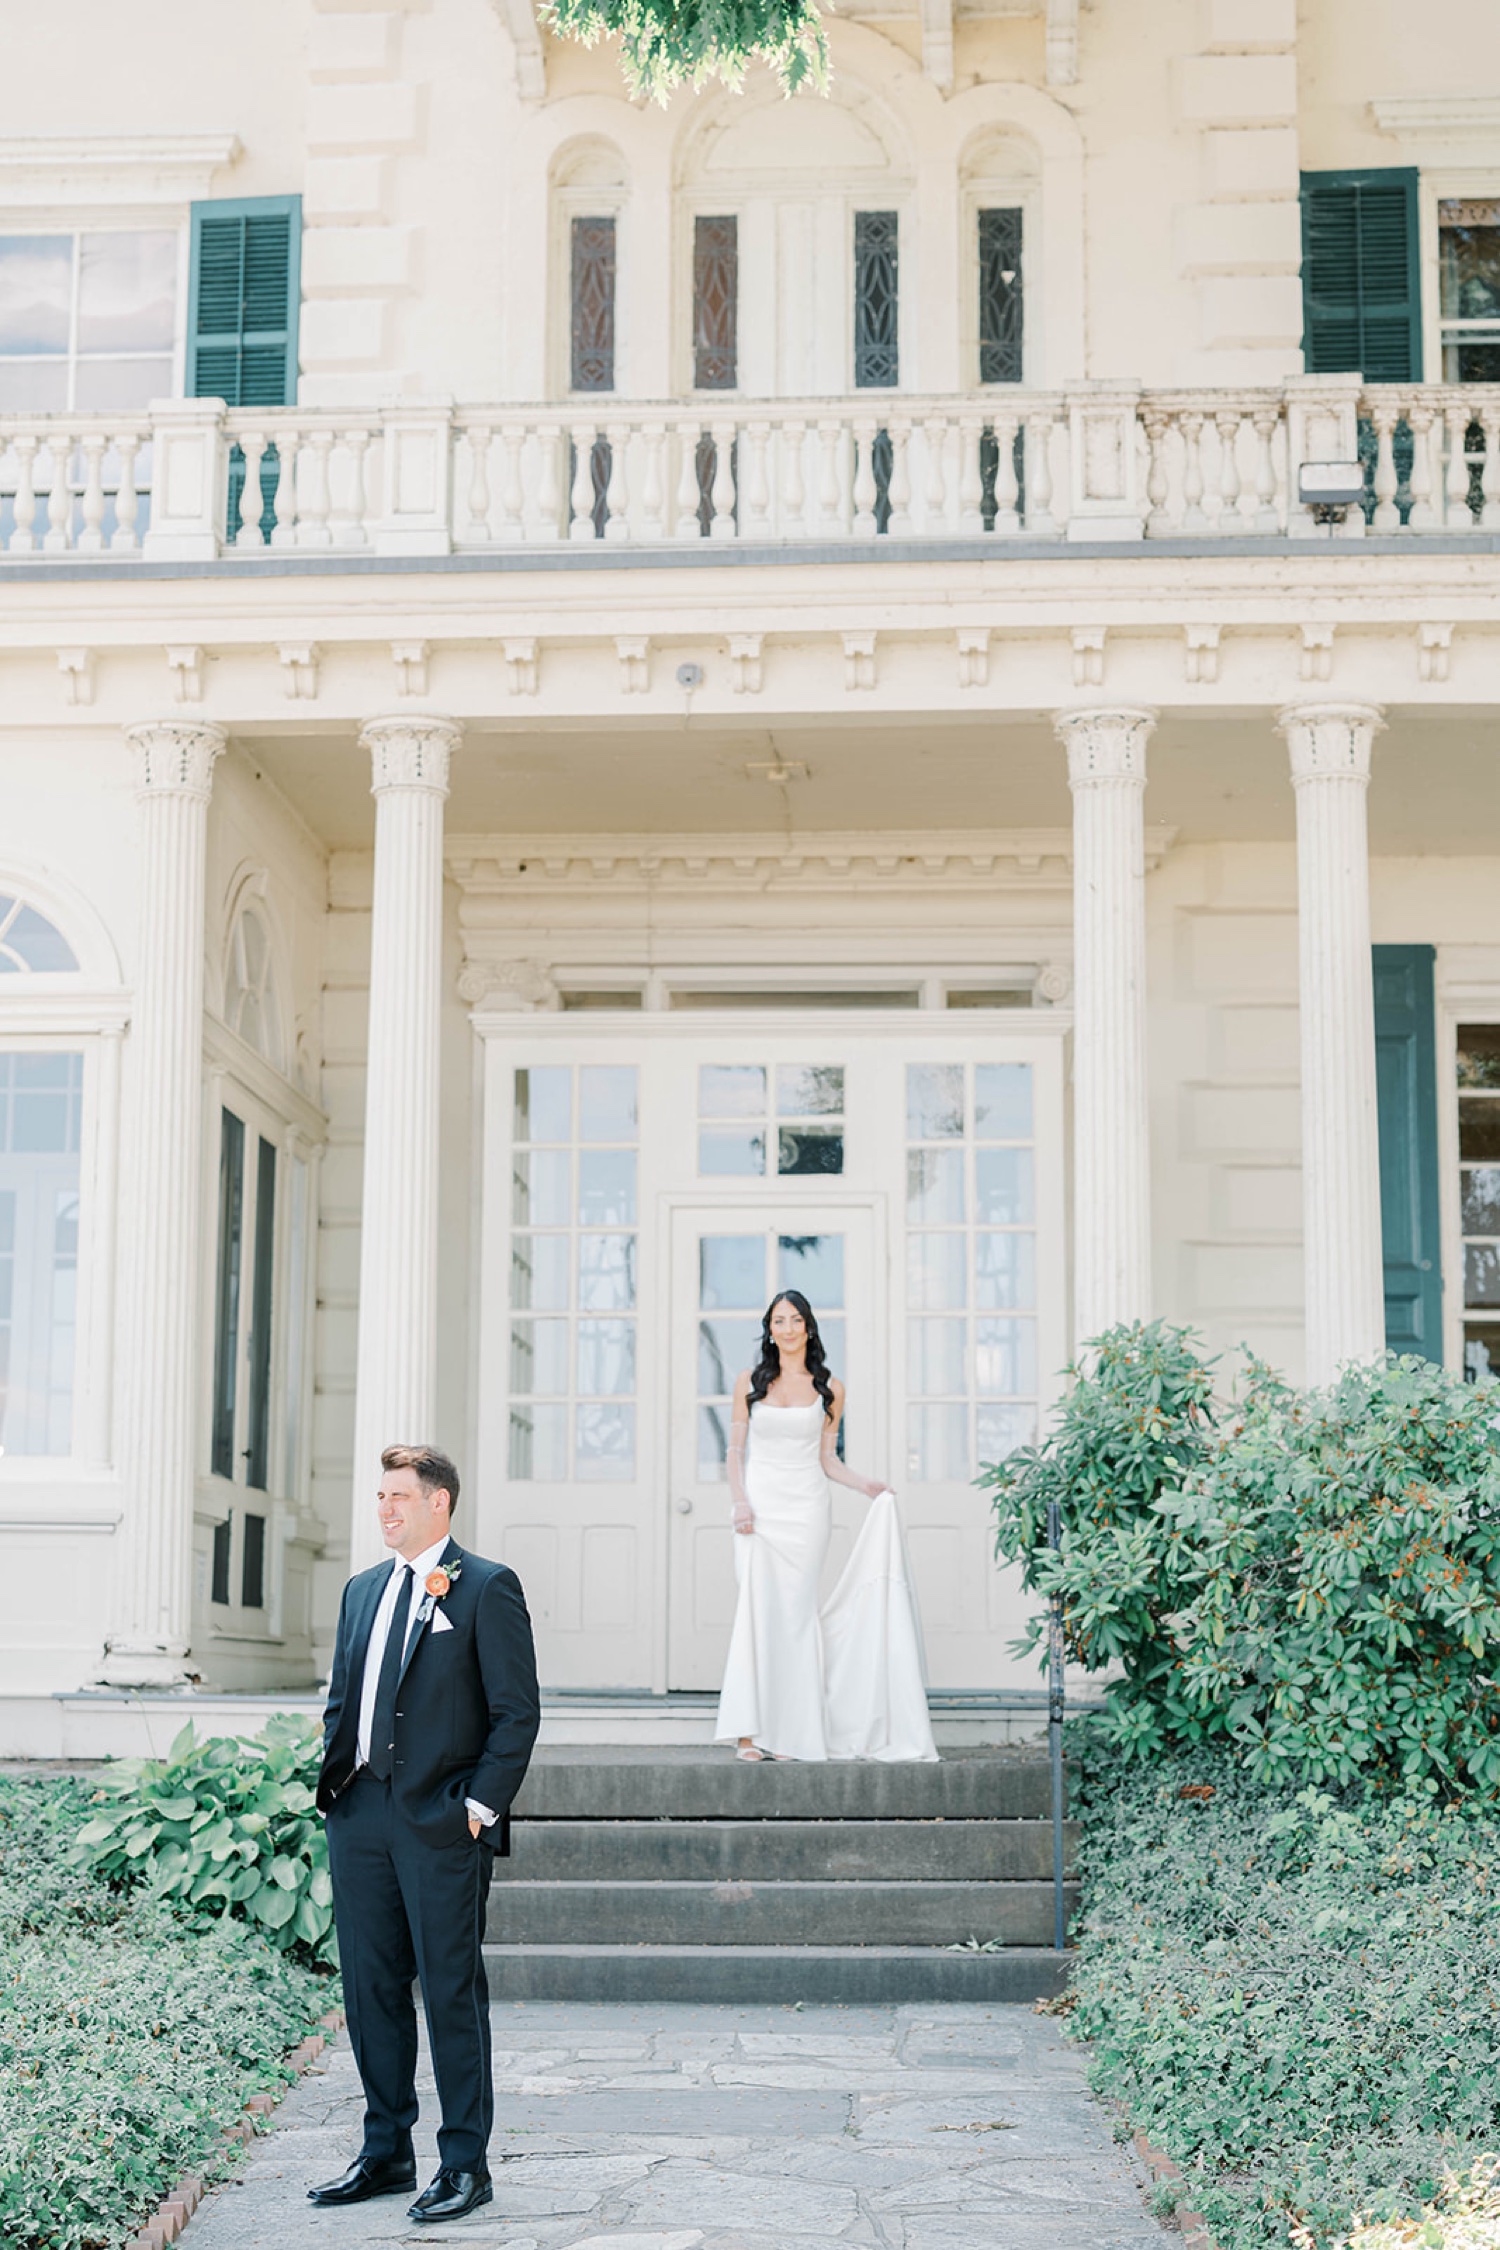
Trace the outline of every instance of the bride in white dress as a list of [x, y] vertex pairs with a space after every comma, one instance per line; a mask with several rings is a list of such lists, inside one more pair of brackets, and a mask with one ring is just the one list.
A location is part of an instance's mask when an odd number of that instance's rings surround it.
[[[716, 1740], [736, 1742], [740, 1758], [934, 1760], [920, 1625], [894, 1494], [851, 1471], [837, 1457], [837, 1439], [844, 1406], [844, 1386], [829, 1373], [813, 1310], [800, 1291], [779, 1294], [764, 1317], [760, 1363], [736, 1380], [728, 1457], [739, 1593], [718, 1714]], [[866, 1495], [873, 1503], [835, 1590], [820, 1610], [818, 1588], [831, 1528], [830, 1480]]]

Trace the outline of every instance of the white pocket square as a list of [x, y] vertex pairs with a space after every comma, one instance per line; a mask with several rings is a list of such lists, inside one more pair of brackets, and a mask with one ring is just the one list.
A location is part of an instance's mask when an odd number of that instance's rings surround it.
[[450, 1632], [454, 1629], [451, 1620], [439, 1609], [434, 1611], [431, 1622], [431, 1628], [434, 1633]]

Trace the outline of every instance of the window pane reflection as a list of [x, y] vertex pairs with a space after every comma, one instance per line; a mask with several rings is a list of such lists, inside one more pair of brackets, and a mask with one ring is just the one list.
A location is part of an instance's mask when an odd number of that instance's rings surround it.
[[760, 1235], [746, 1236], [703, 1236], [700, 1242], [700, 1304], [704, 1310], [762, 1310], [765, 1302], [765, 1242]]
[[983, 1140], [1029, 1140], [1033, 1134], [1033, 1073], [1031, 1064], [980, 1064], [975, 1067], [976, 1138]]
[[766, 1111], [766, 1072], [763, 1066], [728, 1065], [704, 1065], [699, 1070], [699, 1115], [705, 1119], [762, 1118]]
[[979, 1308], [1030, 1308], [1035, 1302], [1035, 1271], [1034, 1236], [1027, 1234], [979, 1234], [976, 1243], [976, 1303]]
[[921, 1318], [908, 1321], [908, 1353], [909, 1387], [916, 1397], [963, 1395], [967, 1389], [966, 1352], [967, 1322], [961, 1318]]
[[980, 1319], [976, 1328], [975, 1382], [979, 1392], [994, 1395], [1033, 1395], [1037, 1386], [1036, 1328], [1033, 1319]]
[[624, 1235], [581, 1234], [578, 1239], [579, 1308], [583, 1311], [623, 1311], [633, 1309], [635, 1302], [635, 1237]]
[[569, 1302], [569, 1241], [566, 1235], [517, 1235], [512, 1237], [511, 1304], [518, 1309], [566, 1310]]
[[571, 1139], [571, 1069], [564, 1066], [543, 1066], [518, 1069], [515, 1074], [515, 1137], [518, 1141], [565, 1142]]
[[635, 1412], [634, 1405], [587, 1403], [576, 1408], [576, 1449], [575, 1472], [579, 1479], [592, 1481], [616, 1479], [629, 1481], [635, 1474], [634, 1442]]
[[632, 1066], [584, 1066], [579, 1069], [579, 1139], [586, 1142], [634, 1142], [637, 1131], [637, 1070]]
[[759, 1177], [765, 1174], [766, 1135], [763, 1128], [730, 1130], [702, 1129], [699, 1136], [699, 1174], [708, 1177]]
[[976, 1429], [976, 1449], [979, 1462], [984, 1465], [999, 1460], [1018, 1447], [1033, 1444], [1036, 1436], [1036, 1418], [1034, 1406], [1027, 1404], [981, 1402], [977, 1408]]
[[908, 1151], [907, 1215], [910, 1221], [929, 1224], [961, 1224], [964, 1219], [964, 1152], [960, 1150], [923, 1149]]
[[988, 1148], [975, 1151], [975, 1189], [976, 1217], [981, 1224], [1004, 1225], [1029, 1224], [1034, 1217], [1033, 1158], [1030, 1148]]
[[759, 1355], [760, 1324], [758, 1319], [701, 1317], [698, 1324], [699, 1350], [698, 1391], [704, 1397], [729, 1396], [739, 1373], [753, 1366]]
[[797, 1288], [820, 1314], [824, 1308], [841, 1307], [845, 1304], [844, 1236], [836, 1234], [780, 1237], [777, 1288]]
[[636, 1218], [636, 1155], [634, 1149], [615, 1150], [583, 1150], [579, 1157], [579, 1187], [578, 1220], [585, 1225], [634, 1226]]
[[913, 1140], [941, 1139], [962, 1137], [964, 1130], [964, 1074], [962, 1065], [921, 1064], [908, 1066], [907, 1075], [908, 1137]]
[[569, 1217], [569, 1179], [571, 1156], [567, 1150], [518, 1151], [513, 1161], [513, 1217], [518, 1223], [542, 1226], [567, 1225]]
[[635, 1322], [624, 1320], [582, 1320], [578, 1322], [577, 1369], [577, 1389], [580, 1394], [602, 1397], [629, 1397], [635, 1393]]
[[567, 1475], [567, 1407], [561, 1404], [514, 1404], [510, 1418], [509, 1473], [513, 1479], [524, 1481], [563, 1481]]
[[909, 1407], [909, 1436], [908, 1475], [916, 1482], [968, 1481], [971, 1473], [967, 1435], [968, 1408], [963, 1404], [919, 1404]]
[[965, 1264], [966, 1238], [963, 1234], [915, 1233], [908, 1237], [908, 1300], [914, 1311], [964, 1309], [967, 1297]]
[[566, 1396], [569, 1324], [565, 1319], [517, 1320], [511, 1323], [511, 1388], [514, 1393], [543, 1397]]
[[779, 1117], [788, 1118], [842, 1115], [844, 1108], [844, 1070], [839, 1066], [798, 1064], [777, 1066], [777, 1108]]

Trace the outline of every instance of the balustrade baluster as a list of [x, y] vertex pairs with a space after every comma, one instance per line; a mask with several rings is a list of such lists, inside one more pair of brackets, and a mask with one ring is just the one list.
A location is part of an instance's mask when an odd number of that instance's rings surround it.
[[805, 422], [793, 420], [783, 425], [780, 434], [781, 529], [787, 537], [804, 536], [806, 529], [805, 516], [806, 496], [804, 462], [806, 427]]
[[273, 505], [273, 525], [270, 544], [274, 549], [296, 545], [297, 532], [300, 432], [294, 427], [277, 427], [274, 436], [277, 454], [278, 470]]
[[71, 441], [55, 434], [49, 440], [48, 447], [51, 477], [48, 498], [48, 528], [43, 541], [44, 549], [49, 552], [67, 551], [71, 543], [72, 495], [70, 476]]
[[891, 449], [891, 462], [887, 496], [889, 510], [887, 530], [889, 537], [909, 537], [913, 530], [909, 452], [912, 425], [908, 419], [893, 419], [889, 425]]
[[735, 516], [736, 502], [735, 446], [737, 431], [733, 421], [718, 421], [711, 426], [714, 452], [714, 466], [711, 492], [712, 510], [710, 536], [714, 539], [734, 539], [738, 533]]
[[563, 497], [561, 464], [566, 432], [561, 424], [538, 427], [537, 436], [539, 459], [537, 495], [537, 538], [542, 541], [556, 541], [562, 537]]
[[679, 539], [696, 539], [703, 534], [699, 518], [700, 496], [698, 481], [697, 456], [701, 433], [699, 425], [691, 420], [678, 423], [679, 470], [677, 486], [675, 536]]
[[137, 525], [139, 503], [136, 482], [136, 462], [141, 440], [133, 433], [126, 433], [115, 437], [114, 446], [119, 463], [119, 472], [115, 497], [115, 528], [109, 543], [113, 551], [127, 552], [138, 547]]
[[1467, 531], [1478, 528], [1469, 504], [1470, 477], [1466, 443], [1468, 426], [1472, 418], [1469, 406], [1465, 402], [1449, 403], [1445, 411], [1448, 454], [1445, 494], [1446, 500], [1445, 519], [1448, 529]]
[[268, 442], [265, 434], [255, 431], [244, 431], [239, 434], [238, 441], [243, 460], [243, 479], [238, 496], [236, 525], [226, 527], [236, 548], [259, 548], [265, 544], [261, 521], [264, 504], [261, 469]]
[[333, 543], [329, 520], [331, 510], [330, 461], [335, 436], [331, 429], [316, 427], [306, 434], [299, 464], [302, 474], [302, 488], [300, 493], [296, 536], [298, 547], [327, 548]]
[[984, 424], [979, 416], [965, 415], [960, 418], [959, 530], [964, 535], [975, 535], [983, 532], [983, 483], [980, 459], [981, 444]]
[[570, 433], [573, 452], [573, 467], [570, 494], [570, 513], [569, 536], [571, 541], [592, 541], [596, 535], [594, 520], [593, 449], [596, 436], [595, 424], [590, 423], [573, 424]]
[[1054, 417], [1050, 411], [1043, 409], [1028, 415], [1027, 478], [1025, 501], [1026, 530], [1037, 535], [1055, 534], [1060, 527], [1052, 511], [1053, 483], [1051, 456]]
[[947, 455], [950, 425], [946, 417], [933, 415], [927, 418], [922, 425], [924, 443], [925, 469], [923, 492], [923, 532], [931, 536], [942, 535], [948, 527]]
[[609, 448], [609, 463], [606, 481], [604, 538], [618, 544], [630, 539], [627, 447], [630, 433], [626, 423], [609, 424], [606, 432]]
[[656, 543], [665, 537], [665, 489], [664, 456], [667, 432], [663, 424], [647, 424], [642, 433], [644, 456], [641, 504], [642, 537]]
[[525, 500], [522, 472], [522, 452], [526, 433], [523, 425], [507, 423], [501, 432], [500, 509], [499, 539], [508, 543], [520, 542], [525, 536], [524, 510]]
[[345, 548], [361, 548], [368, 545], [366, 475], [367, 456], [371, 441], [371, 431], [365, 428], [354, 428], [341, 433], [346, 462], [343, 480], [348, 502], [336, 519], [337, 544]]
[[18, 462], [18, 480], [13, 506], [14, 530], [10, 545], [11, 552], [32, 552], [36, 546], [34, 530], [37, 502], [35, 480], [35, 462], [40, 440], [35, 436], [24, 433], [13, 440]]
[[834, 418], [824, 418], [818, 422], [819, 459], [818, 530], [839, 537], [844, 531], [840, 454], [843, 446], [844, 428], [842, 422]]
[[1190, 534], [1202, 533], [1208, 529], [1208, 520], [1202, 505], [1204, 490], [1201, 438], [1204, 416], [1193, 411], [1178, 415], [1178, 426], [1182, 437], [1184, 452], [1183, 485], [1183, 531]]
[[1167, 536], [1174, 527], [1169, 509], [1170, 482], [1168, 471], [1166, 441], [1171, 422], [1169, 414], [1162, 409], [1144, 408], [1140, 417], [1148, 441], [1148, 461], [1146, 491], [1149, 508], [1145, 529], [1147, 537]]
[[1432, 528], [1438, 520], [1432, 497], [1434, 488], [1433, 463], [1434, 416], [1432, 408], [1424, 402], [1412, 401], [1406, 415], [1412, 433], [1413, 451], [1409, 485], [1411, 500], [1407, 528], [1416, 531]]
[[489, 519], [491, 497], [489, 478], [489, 451], [493, 434], [489, 425], [470, 422], [466, 431], [470, 462], [470, 475], [467, 500], [469, 519], [463, 536], [473, 543], [488, 544], [492, 538]]
[[1256, 474], [1255, 481], [1256, 511], [1253, 526], [1257, 532], [1276, 534], [1285, 528], [1277, 502], [1278, 485], [1274, 449], [1275, 438], [1281, 423], [1281, 406], [1258, 407], [1251, 418], [1256, 438]]
[[1214, 419], [1219, 441], [1219, 493], [1218, 526], [1221, 532], [1235, 535], [1249, 528], [1240, 510], [1241, 480], [1238, 461], [1238, 442], [1242, 416], [1238, 409], [1226, 408], [1216, 412]]
[[1487, 406], [1482, 411], [1482, 422], [1484, 453], [1481, 474], [1481, 491], [1483, 503], [1480, 525], [1487, 530], [1500, 526], [1500, 406]]
[[771, 426], [763, 420], [746, 425], [745, 440], [748, 457], [743, 484], [744, 519], [741, 528], [743, 537], [764, 541], [770, 537], [770, 494], [767, 457]]
[[878, 492], [873, 460], [877, 426], [872, 418], [859, 418], [854, 422], [855, 470], [852, 493], [854, 508], [852, 530], [857, 539], [874, 539], [877, 531], [875, 508]]
[[1371, 520], [1372, 531], [1381, 532], [1400, 530], [1400, 515], [1397, 500], [1399, 481], [1394, 458], [1394, 434], [1399, 415], [1399, 408], [1396, 402], [1382, 398], [1370, 402], [1370, 415], [1376, 435], [1376, 456], [1373, 474], [1373, 489], [1376, 503]]
[[81, 440], [84, 469], [82, 503], [81, 507], [82, 523], [77, 545], [80, 552], [101, 552], [106, 544], [102, 528], [106, 506], [103, 478], [103, 460], [107, 439], [104, 433], [91, 434]]
[[1018, 534], [1022, 527], [1017, 505], [1020, 494], [1015, 462], [1015, 450], [1019, 421], [1014, 414], [997, 413], [991, 427], [997, 454], [994, 533], [1002, 536]]

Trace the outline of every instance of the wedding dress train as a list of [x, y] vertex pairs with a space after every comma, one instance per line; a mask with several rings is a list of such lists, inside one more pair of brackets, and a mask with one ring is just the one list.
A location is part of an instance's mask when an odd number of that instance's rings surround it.
[[780, 1407], [761, 1401], [751, 1411], [745, 1483], [754, 1519], [753, 1533], [734, 1537], [738, 1597], [718, 1714], [716, 1740], [749, 1739], [767, 1752], [796, 1759], [936, 1760], [927, 1704], [921, 1628], [895, 1496], [886, 1490], [872, 1501], [853, 1550], [827, 1602], [819, 1609], [818, 1586], [830, 1536], [832, 1503], [821, 1460], [823, 1405]]

